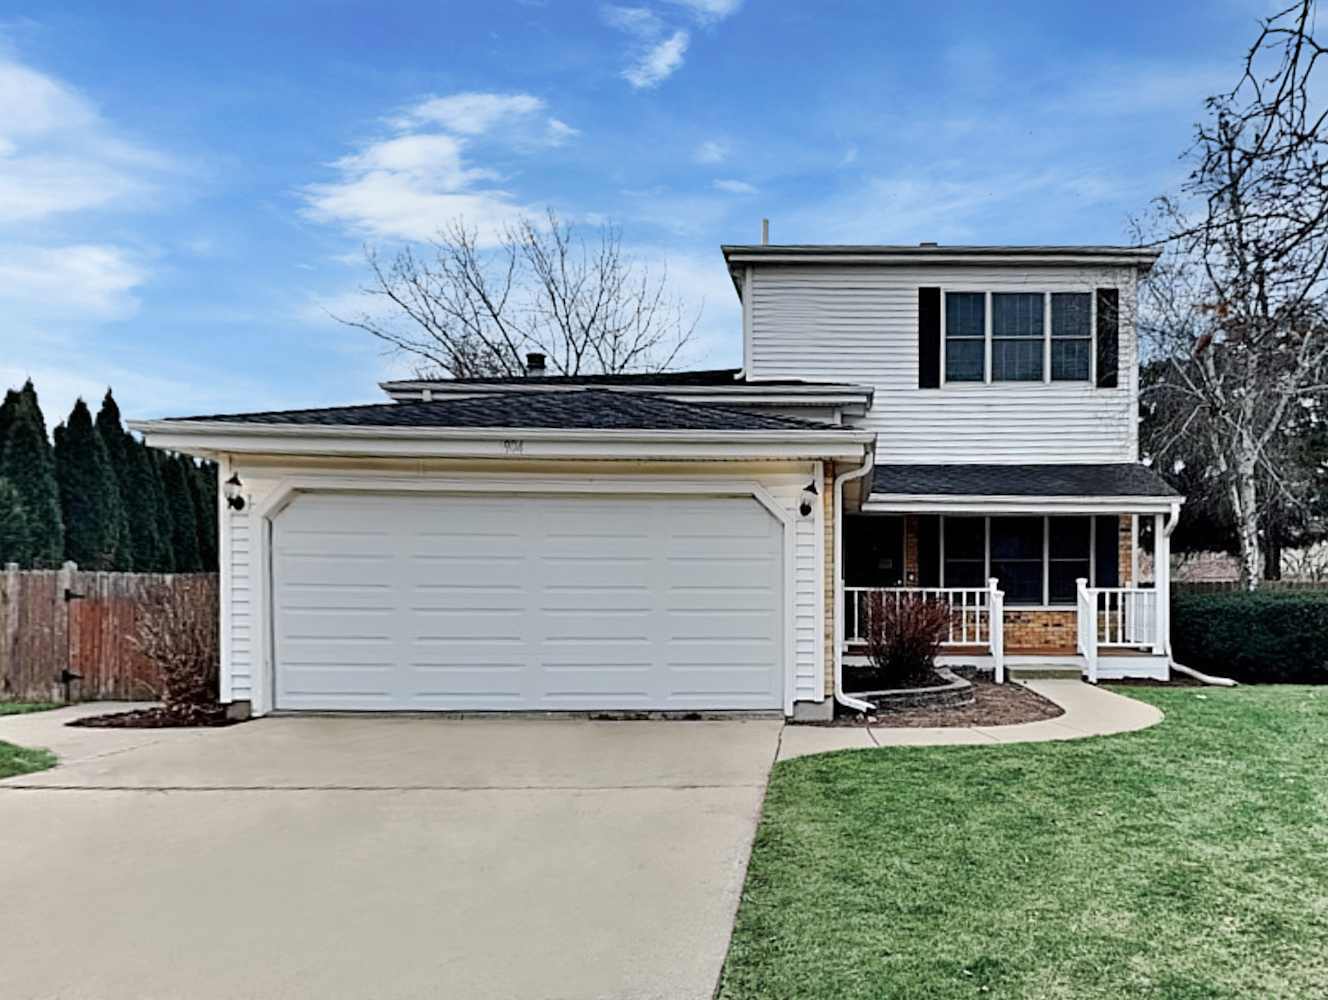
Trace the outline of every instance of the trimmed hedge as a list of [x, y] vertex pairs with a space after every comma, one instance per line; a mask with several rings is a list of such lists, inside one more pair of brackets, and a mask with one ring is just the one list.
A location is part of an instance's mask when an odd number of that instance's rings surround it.
[[1178, 662], [1202, 671], [1248, 683], [1328, 683], [1328, 591], [1288, 591], [1279, 592], [1237, 592], [1173, 595], [1171, 631], [1174, 656]]

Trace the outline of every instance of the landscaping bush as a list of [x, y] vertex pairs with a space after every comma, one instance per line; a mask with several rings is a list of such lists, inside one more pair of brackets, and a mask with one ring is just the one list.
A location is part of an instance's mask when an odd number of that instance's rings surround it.
[[932, 684], [935, 659], [949, 630], [950, 610], [945, 603], [908, 596], [873, 593], [868, 598], [866, 620], [866, 637], [867, 653], [882, 687], [905, 687]]
[[159, 695], [164, 713], [183, 719], [214, 715], [218, 712], [219, 628], [215, 594], [208, 581], [186, 582], [186, 578], [177, 578], [176, 586], [160, 588], [150, 596], [145, 612], [139, 620], [135, 642], [145, 657], [158, 668], [160, 679]]
[[1235, 592], [1200, 594], [1179, 593], [1173, 596], [1171, 631], [1174, 657], [1178, 662], [1208, 673], [1231, 677], [1244, 683], [1328, 683], [1328, 591], [1302, 591], [1298, 592]]

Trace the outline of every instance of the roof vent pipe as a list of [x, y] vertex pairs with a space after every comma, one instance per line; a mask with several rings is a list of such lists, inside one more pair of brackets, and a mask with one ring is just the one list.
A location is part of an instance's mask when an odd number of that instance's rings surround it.
[[536, 378], [543, 377], [546, 372], [545, 361], [546, 359], [544, 353], [534, 352], [530, 352], [526, 354], [525, 376], [529, 378]]
[[769, 218], [762, 218], [762, 232], [761, 245], [769, 245]]

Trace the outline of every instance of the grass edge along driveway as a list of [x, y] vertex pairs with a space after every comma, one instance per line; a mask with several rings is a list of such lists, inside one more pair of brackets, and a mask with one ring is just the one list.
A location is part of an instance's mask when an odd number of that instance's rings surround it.
[[[0, 741], [0, 779], [31, 773], [52, 767], [56, 762], [56, 757], [48, 751], [41, 749], [31, 749]], [[0, 702], [0, 716], [19, 714], [48, 710], [59, 706], [53, 703], [19, 702]]]
[[774, 768], [719, 993], [726, 1000], [790, 998], [1164, 998], [1174, 1000], [1321, 996], [1328, 974], [1328, 747], [1328, 687], [1123, 689], [1163, 709], [1166, 721], [1139, 733], [1067, 742], [997, 747], [905, 748], [842, 752], [781, 762]]

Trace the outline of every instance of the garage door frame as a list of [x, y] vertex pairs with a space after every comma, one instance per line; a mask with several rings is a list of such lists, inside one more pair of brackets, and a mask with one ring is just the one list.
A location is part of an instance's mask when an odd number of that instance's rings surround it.
[[782, 689], [785, 715], [792, 715], [794, 695], [795, 631], [795, 518], [759, 481], [741, 480], [634, 477], [618, 479], [599, 478], [590, 483], [579, 477], [555, 478], [517, 474], [507, 477], [469, 477], [417, 479], [387, 476], [291, 476], [280, 480], [254, 510], [261, 528], [256, 534], [258, 572], [254, 581], [261, 592], [251, 595], [256, 606], [263, 609], [261, 665], [263, 676], [254, 684], [255, 710], [261, 714], [274, 708], [276, 693], [275, 656], [275, 613], [273, 587], [273, 531], [275, 518], [300, 494], [324, 492], [464, 495], [469, 494], [532, 494], [597, 497], [642, 496], [740, 497], [754, 499], [781, 524], [783, 544], [783, 596]]

